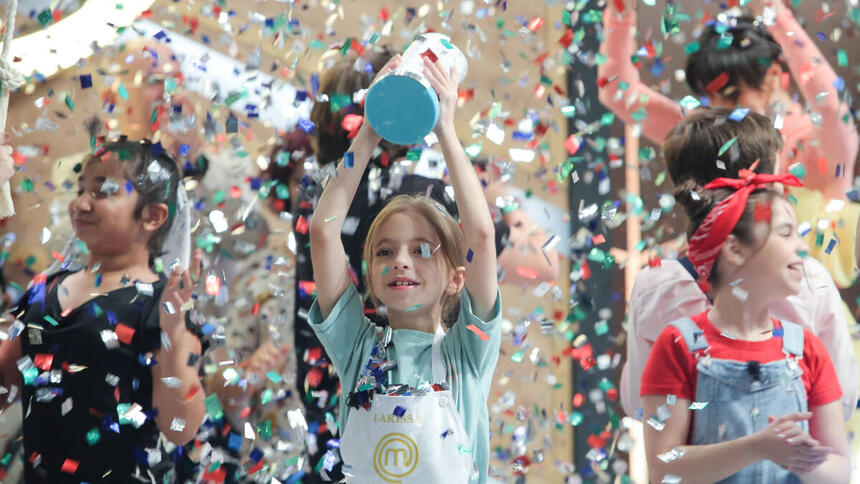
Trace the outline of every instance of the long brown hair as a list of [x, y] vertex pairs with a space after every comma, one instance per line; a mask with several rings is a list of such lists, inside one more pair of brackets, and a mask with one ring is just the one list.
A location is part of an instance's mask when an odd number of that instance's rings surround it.
[[[431, 226], [439, 238], [441, 245], [440, 250], [451, 270], [466, 265], [465, 238], [458, 224], [437, 201], [424, 195], [397, 195], [391, 199], [374, 219], [368, 231], [365, 245], [363, 251], [363, 258], [369, 271], [373, 265], [375, 238], [375, 233], [390, 216], [397, 213], [412, 212], [424, 218]], [[444, 322], [455, 321], [450, 316], [459, 301], [459, 294], [447, 295], [443, 301], [442, 318]], [[366, 272], [364, 276], [369, 298], [378, 308], [381, 304], [374, 294], [370, 275]]]

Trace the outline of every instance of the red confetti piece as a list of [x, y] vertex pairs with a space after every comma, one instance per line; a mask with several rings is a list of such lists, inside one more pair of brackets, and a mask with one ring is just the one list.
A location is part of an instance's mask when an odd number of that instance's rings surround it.
[[193, 385], [189, 390], [185, 396], [185, 402], [188, 402], [194, 398], [199, 392], [202, 386], [198, 385]]
[[476, 326], [473, 324], [471, 324], [466, 326], [466, 328], [476, 334], [482, 341], [486, 341], [489, 340], [489, 336], [484, 332]]
[[727, 72], [723, 72], [713, 80], [706, 85], [706, 93], [714, 94], [725, 86], [729, 80], [729, 75]]
[[602, 234], [598, 234], [592, 238], [593, 244], [597, 245], [605, 243], [605, 236]]
[[755, 204], [754, 209], [754, 222], [766, 221], [764, 222], [770, 221], [772, 216], [771, 207], [770, 203], [760, 201]]
[[429, 60], [434, 63], [438, 60], [438, 58], [434, 52], [430, 49], [428, 47], [428, 49], [424, 51], [420, 56], [425, 57]]
[[127, 344], [131, 344], [135, 331], [135, 329], [123, 324], [124, 323], [118, 323], [116, 327], [115, 332], [118, 338], [122, 343]]
[[570, 155], [574, 155], [578, 150], [580, 146], [579, 141], [576, 136], [572, 134], [567, 139], [564, 143], [564, 146]]
[[68, 474], [74, 474], [78, 468], [79, 462], [68, 458], [62, 463], [61, 471]]
[[296, 232], [303, 234], [307, 234], [309, 228], [309, 224], [307, 220], [303, 214], [297, 219], [296, 224]]
[[322, 375], [321, 371], [317, 367], [313, 367], [306, 376], [305, 382], [310, 388], [314, 388], [318, 387], [322, 379]]
[[624, 1], [622, 0], [613, 0], [614, 5], [616, 10], [620, 13], [623, 13], [625, 9]]
[[532, 32], [536, 32], [538, 30], [543, 26], [544, 22], [542, 18], [540, 17], [534, 17], [528, 24], [528, 30]]
[[48, 371], [51, 369], [53, 358], [53, 354], [47, 353], [39, 353], [35, 355], [34, 362], [35, 366], [44, 371]]
[[824, 157], [819, 157], [817, 160], [817, 169], [819, 173], [819, 175], [823, 176], [826, 174], [827, 170], [827, 159]]
[[238, 199], [242, 194], [242, 189], [235, 185], [230, 188], [230, 197], [233, 199]]
[[538, 272], [530, 267], [524, 266], [519, 266], [516, 270], [516, 274], [523, 278], [533, 280], [538, 277]]

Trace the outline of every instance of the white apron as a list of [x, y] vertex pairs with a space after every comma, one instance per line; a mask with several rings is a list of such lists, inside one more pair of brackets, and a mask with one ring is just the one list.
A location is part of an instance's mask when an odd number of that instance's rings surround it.
[[[394, 484], [422, 484], [426, 483], [467, 484], [473, 468], [473, 453], [450, 391], [446, 390], [418, 396], [389, 396], [376, 394], [372, 397], [370, 409], [351, 408], [341, 441], [341, 454], [344, 464], [349, 465], [352, 476], [348, 482], [359, 484], [387, 483]], [[442, 334], [436, 334], [432, 348], [433, 383], [446, 382], [445, 371], [441, 353]], [[395, 413], [396, 406], [406, 410], [400, 418]]]

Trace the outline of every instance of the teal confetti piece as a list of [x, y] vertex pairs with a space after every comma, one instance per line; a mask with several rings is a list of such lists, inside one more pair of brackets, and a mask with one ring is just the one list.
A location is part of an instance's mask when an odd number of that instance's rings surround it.
[[405, 310], [406, 312], [410, 312], [418, 309], [422, 307], [422, 305], [421, 304], [417, 304], [415, 305], [410, 307]]
[[75, 105], [73, 101], [67, 93], [64, 101], [66, 105], [70, 110], [70, 111], [74, 111], [75, 107]]
[[735, 137], [723, 144], [718, 152], [718, 156], [721, 156], [727, 151], [737, 142], [737, 138]]
[[701, 106], [701, 102], [696, 98], [692, 96], [688, 95], [683, 98], [679, 103], [684, 110], [693, 110]]
[[54, 326], [58, 326], [58, 322], [52, 317], [49, 315], [44, 315], [43, 318], [45, 320]]
[[274, 371], [269, 371], [266, 375], [267, 377], [272, 383], [277, 384], [283, 381], [282, 377], [276, 372]]
[[789, 168], [789, 172], [793, 175], [799, 179], [801, 179], [805, 177], [807, 173], [804, 165], [800, 163], [794, 163]]
[[390, 268], [390, 266], [385, 266], [381, 274], [383, 276], [384, 276], [389, 272]]

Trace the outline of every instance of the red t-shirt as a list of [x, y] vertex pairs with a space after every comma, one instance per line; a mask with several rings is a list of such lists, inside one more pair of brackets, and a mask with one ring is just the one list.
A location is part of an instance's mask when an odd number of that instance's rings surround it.
[[[640, 395], [672, 395], [690, 400], [695, 400], [697, 377], [696, 356], [690, 352], [678, 328], [669, 324], [663, 329], [651, 350], [642, 378]], [[803, 358], [798, 362], [803, 371], [802, 377], [809, 408], [833, 402], [841, 398], [842, 392], [837, 379], [833, 365], [821, 341], [808, 330], [804, 330], [804, 343]], [[702, 329], [711, 348], [709, 353], [712, 358], [741, 361], [756, 361], [762, 364], [786, 358], [782, 350], [783, 342], [781, 337], [774, 337], [764, 341], [755, 342], [731, 339], [721, 335], [709, 320], [706, 311], [690, 318]], [[781, 327], [779, 321], [774, 319], [775, 328]]]

